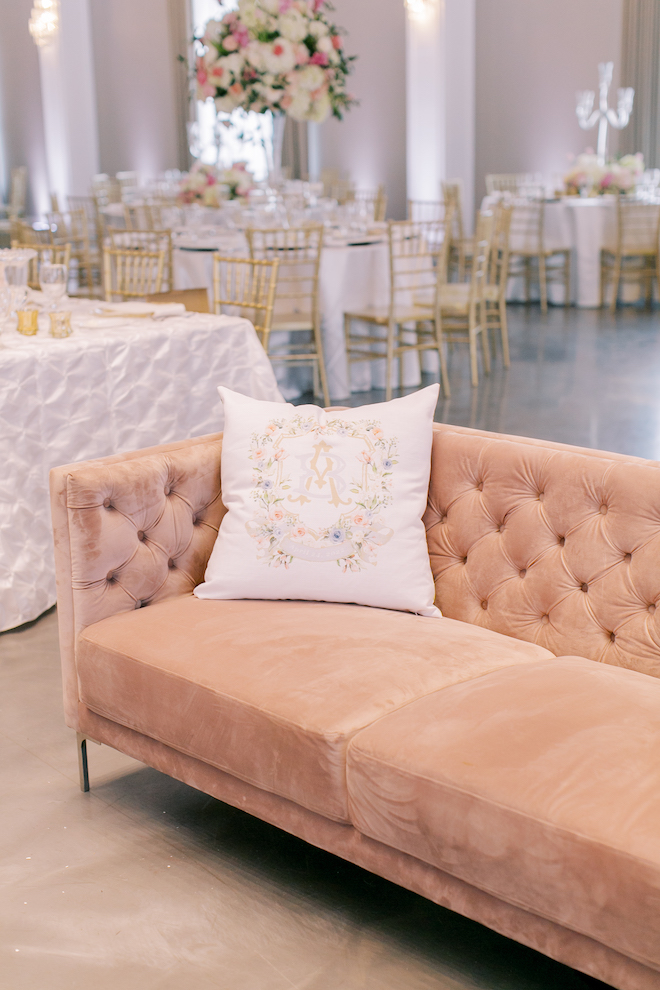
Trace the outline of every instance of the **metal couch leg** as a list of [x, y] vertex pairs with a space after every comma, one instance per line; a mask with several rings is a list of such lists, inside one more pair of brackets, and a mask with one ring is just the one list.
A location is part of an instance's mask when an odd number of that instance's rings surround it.
[[82, 792], [89, 792], [90, 788], [89, 783], [87, 750], [87, 738], [80, 732], [76, 733], [78, 757], [80, 788]]

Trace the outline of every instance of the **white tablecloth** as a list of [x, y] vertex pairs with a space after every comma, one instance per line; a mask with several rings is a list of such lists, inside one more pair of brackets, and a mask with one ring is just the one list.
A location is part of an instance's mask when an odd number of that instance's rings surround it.
[[[350, 381], [346, 354], [343, 321], [343, 312], [375, 305], [386, 305], [389, 297], [388, 245], [382, 241], [374, 244], [346, 246], [324, 246], [320, 272], [320, 298], [323, 344], [330, 396], [333, 402], [344, 400], [353, 392], [385, 387], [385, 361], [358, 363], [351, 368]], [[208, 245], [201, 249], [176, 249], [174, 253], [175, 284], [177, 289], [206, 286], [212, 300], [212, 247]], [[311, 368], [287, 369], [275, 362], [276, 374], [283, 393], [287, 398], [292, 398], [311, 388], [312, 382]], [[404, 383], [406, 387], [417, 387], [421, 382], [419, 358], [414, 354], [406, 355], [404, 367]], [[220, 252], [247, 253], [247, 245], [233, 235], [230, 240], [216, 242]], [[395, 367], [393, 374], [393, 384], [398, 385], [398, 373]], [[277, 336], [273, 334], [273, 344], [277, 344]]]
[[[12, 329], [0, 333], [0, 631], [33, 619], [54, 604], [56, 598], [47, 474], [53, 466], [201, 435], [222, 429], [222, 410], [216, 387], [221, 384], [257, 398], [282, 401], [271, 366], [250, 322], [233, 317], [193, 314], [157, 322], [138, 318], [112, 329], [76, 330], [69, 339], [50, 339], [44, 327], [36, 338], [25, 338]], [[71, 304], [77, 314], [95, 304]]]

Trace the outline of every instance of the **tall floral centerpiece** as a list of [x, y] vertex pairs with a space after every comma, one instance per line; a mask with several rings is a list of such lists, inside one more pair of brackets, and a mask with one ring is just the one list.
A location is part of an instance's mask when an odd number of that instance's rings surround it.
[[[322, 122], [331, 114], [339, 119], [355, 101], [345, 89], [353, 58], [345, 55], [341, 31], [330, 20], [331, 5], [325, 0], [238, 0], [237, 9], [226, 12], [221, 19], [208, 21], [200, 41], [205, 48], [196, 60], [197, 96], [201, 101], [213, 97], [217, 111], [230, 112], [237, 109], [273, 114], [274, 125], [282, 124], [286, 115], [298, 121]], [[274, 144], [278, 145], [278, 129], [274, 130]]]
[[590, 153], [583, 153], [577, 157], [573, 166], [564, 176], [565, 194], [570, 195], [601, 195], [618, 192], [624, 194], [633, 190], [644, 172], [644, 162], [642, 154], [629, 155], [601, 164], [597, 155]]

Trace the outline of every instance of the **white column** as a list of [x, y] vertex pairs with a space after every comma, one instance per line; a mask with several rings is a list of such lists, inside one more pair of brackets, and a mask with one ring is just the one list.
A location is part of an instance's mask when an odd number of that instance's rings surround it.
[[445, 179], [459, 178], [463, 181], [466, 228], [471, 229], [474, 206], [475, 46], [475, 0], [420, 0], [419, 4], [408, 10], [406, 32], [407, 185], [409, 198], [435, 200], [440, 197], [440, 182]]
[[60, 0], [60, 25], [57, 37], [51, 44], [39, 49], [42, 99], [50, 191], [57, 192], [62, 208], [66, 208], [66, 196], [71, 195], [84, 195], [88, 192], [91, 176], [99, 171], [99, 152], [98, 129], [89, 7], [89, 0]]

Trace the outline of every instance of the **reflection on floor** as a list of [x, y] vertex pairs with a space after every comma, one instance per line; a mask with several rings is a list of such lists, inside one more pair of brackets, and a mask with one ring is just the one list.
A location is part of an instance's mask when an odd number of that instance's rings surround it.
[[[323, 990], [584, 990], [600, 984], [276, 830], [105, 748], [90, 747], [91, 794], [79, 793], [73, 736], [62, 722], [55, 613], [51, 613], [27, 628], [0, 636], [0, 990]], [[660, 457], [660, 347], [656, 316], [627, 312], [615, 319], [597, 313], [552, 310], [546, 319], [514, 307], [511, 315], [513, 363], [508, 373], [499, 364], [477, 392], [469, 387], [465, 349], [456, 347], [451, 357], [453, 401], [439, 408], [439, 418], [450, 422], [613, 449], [649, 457]], [[357, 404], [383, 397], [373, 393], [354, 397]]]

